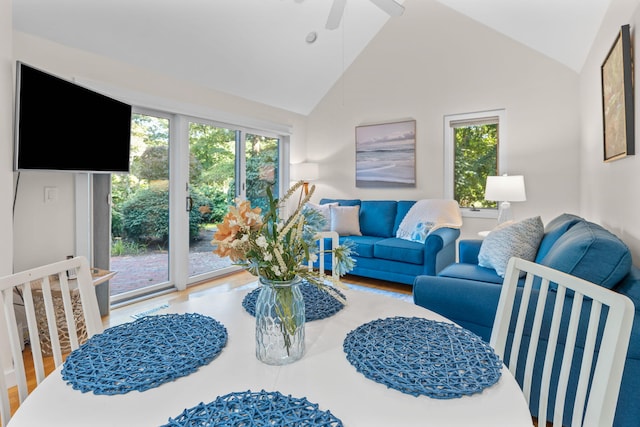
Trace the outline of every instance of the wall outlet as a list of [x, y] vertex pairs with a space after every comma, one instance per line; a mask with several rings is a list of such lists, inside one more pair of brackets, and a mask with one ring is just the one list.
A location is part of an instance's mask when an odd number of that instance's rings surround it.
[[47, 203], [54, 203], [58, 198], [58, 188], [56, 187], [44, 187], [44, 202]]

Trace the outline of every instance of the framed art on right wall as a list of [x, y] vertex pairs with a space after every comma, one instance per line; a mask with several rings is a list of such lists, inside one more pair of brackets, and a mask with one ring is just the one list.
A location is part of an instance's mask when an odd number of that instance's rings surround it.
[[629, 25], [623, 25], [612, 47], [602, 65], [601, 70], [603, 110], [604, 148], [604, 161], [607, 162], [620, 159], [635, 154], [634, 133], [634, 112], [632, 48]]

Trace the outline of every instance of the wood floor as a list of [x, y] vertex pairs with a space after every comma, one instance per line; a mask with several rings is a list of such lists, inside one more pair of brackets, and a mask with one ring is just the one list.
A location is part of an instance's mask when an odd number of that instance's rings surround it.
[[[150, 299], [113, 309], [103, 319], [104, 328], [131, 321], [131, 315], [155, 307], [161, 304], [169, 304], [188, 299], [190, 295], [211, 292], [226, 289], [230, 290], [254, 282], [257, 278], [244, 271], [233, 274], [192, 286], [183, 291], [177, 291], [158, 296]], [[346, 283], [407, 294], [411, 294], [412, 286], [372, 279], [367, 279], [355, 276], [346, 276], [342, 280]], [[36, 387], [35, 373], [30, 349], [27, 345], [23, 354], [25, 363], [25, 369], [27, 374], [29, 393]], [[9, 391], [11, 402], [12, 414], [17, 410], [19, 403], [17, 390], [15, 386]], [[45, 358], [45, 371], [47, 375], [56, 369], [52, 358]]]

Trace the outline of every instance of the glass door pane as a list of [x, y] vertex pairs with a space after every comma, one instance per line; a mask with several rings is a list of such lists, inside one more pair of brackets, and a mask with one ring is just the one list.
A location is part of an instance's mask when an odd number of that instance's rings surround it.
[[263, 210], [267, 208], [266, 188], [271, 185], [274, 197], [279, 197], [279, 139], [253, 134], [245, 134], [245, 141], [246, 173], [246, 198], [251, 201], [252, 206], [260, 206]]
[[110, 292], [112, 303], [151, 291], [150, 287], [169, 282], [169, 119], [140, 114], [133, 114], [132, 119], [131, 154], [130, 174], [112, 175], [111, 190], [112, 205], [111, 212], [111, 231], [112, 241], [110, 265], [112, 269], [118, 272], [110, 282]]
[[227, 211], [228, 206], [233, 203], [235, 196], [236, 146], [239, 131], [202, 123], [190, 122], [189, 127], [189, 190], [190, 200], [189, 223], [189, 278], [205, 274], [231, 266], [229, 258], [220, 258], [212, 252], [215, 248], [210, 244], [216, 229], [216, 224], [220, 223]]

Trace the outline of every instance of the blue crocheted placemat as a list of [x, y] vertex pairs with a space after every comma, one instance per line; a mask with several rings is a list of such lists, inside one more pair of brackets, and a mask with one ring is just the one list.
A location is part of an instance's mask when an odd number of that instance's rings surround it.
[[207, 404], [201, 403], [194, 407], [186, 410], [174, 419], [170, 418], [168, 423], [161, 427], [224, 426], [263, 427], [269, 426], [342, 427], [343, 423], [329, 411], [321, 411], [317, 404], [311, 403], [305, 398], [296, 398], [284, 395], [278, 392], [267, 392], [263, 390], [259, 392], [235, 392], [219, 397], [214, 401]]
[[405, 393], [416, 396], [425, 395], [433, 398], [446, 399], [455, 398], [476, 393], [496, 383], [501, 375], [502, 363], [491, 347], [478, 336], [464, 329], [451, 324], [414, 317], [394, 317], [372, 321], [365, 324], [348, 333], [343, 345], [344, 350], [350, 363], [367, 378]]
[[[299, 286], [305, 303], [305, 318], [306, 322], [327, 318], [335, 314], [343, 308], [344, 304], [337, 299], [328, 292], [321, 290], [316, 286], [305, 281]], [[255, 306], [257, 298], [261, 288], [257, 288], [247, 294], [243, 300], [242, 304], [246, 311], [253, 316], [255, 316]], [[346, 297], [337, 289], [333, 288], [332, 291], [337, 293], [342, 298], [346, 301]]]
[[225, 327], [215, 319], [195, 313], [189, 314], [172, 314], [149, 316], [107, 329], [103, 333], [95, 335], [67, 357], [62, 370], [62, 376], [74, 389], [104, 395], [125, 394], [132, 390], [143, 391], [190, 374], [213, 360], [227, 343], [227, 332]]

